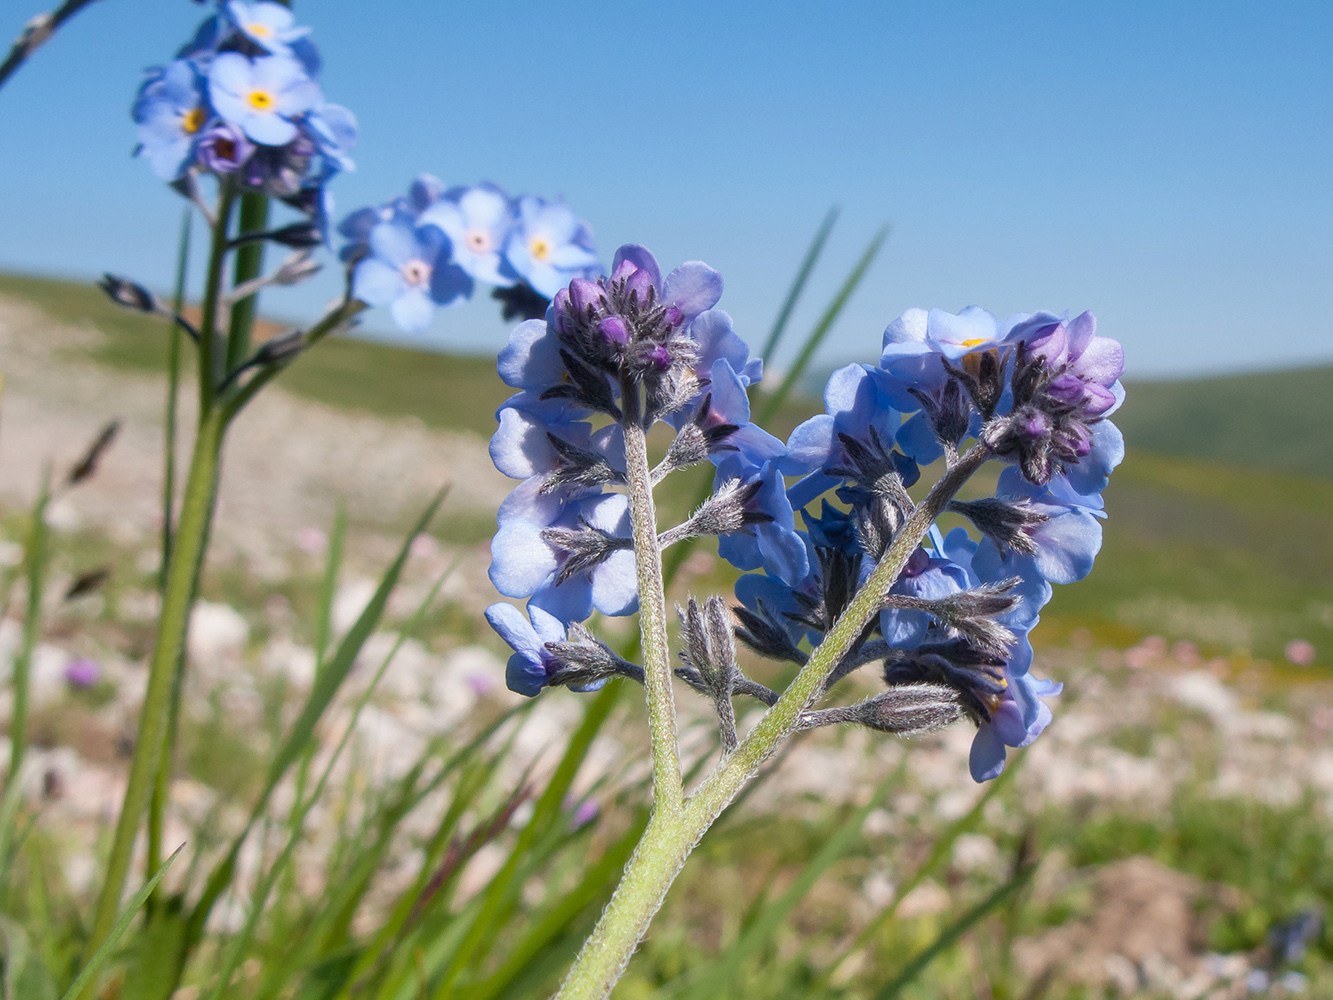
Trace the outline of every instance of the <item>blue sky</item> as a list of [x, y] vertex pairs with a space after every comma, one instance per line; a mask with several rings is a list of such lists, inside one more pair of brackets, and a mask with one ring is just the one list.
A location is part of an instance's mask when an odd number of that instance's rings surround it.
[[[298, 0], [296, 10], [323, 51], [325, 94], [355, 110], [362, 126], [357, 171], [335, 181], [340, 209], [387, 199], [423, 169], [455, 184], [490, 178], [517, 193], [563, 194], [593, 225], [606, 258], [620, 242], [644, 242], [667, 264], [700, 257], [722, 270], [728, 285], [722, 303], [753, 343], [762, 341], [805, 246], [827, 207], [839, 203], [844, 214], [794, 329], [806, 329], [880, 223], [894, 227], [885, 250], [821, 355], [826, 362], [874, 359], [885, 324], [908, 307], [982, 305], [1000, 314], [1044, 308], [1096, 311], [1102, 331], [1125, 342], [1132, 377], [1333, 361], [1333, 3], [902, 3], [686, 2], [659, 5]], [[110, 269], [165, 287], [181, 205], [129, 151], [135, 139], [127, 110], [142, 66], [167, 60], [203, 14], [187, 0], [100, 0], [77, 18], [0, 92], [0, 268], [86, 277]], [[505, 333], [489, 301], [441, 313], [430, 342], [474, 350], [493, 350]], [[318, 309], [338, 285], [334, 277], [269, 297], [265, 310], [293, 317]], [[15, 32], [34, 0], [5, 4], [3, 32]], [[387, 317], [371, 313], [369, 327], [387, 328]]]

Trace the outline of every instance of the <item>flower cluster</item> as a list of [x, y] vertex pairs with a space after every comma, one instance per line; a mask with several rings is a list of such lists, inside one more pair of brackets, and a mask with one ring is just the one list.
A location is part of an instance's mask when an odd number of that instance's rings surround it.
[[138, 127], [138, 154], [146, 157], [155, 173], [164, 180], [184, 183], [196, 172], [234, 179], [244, 190], [260, 191], [289, 201], [313, 214], [323, 214], [323, 186], [336, 172], [353, 167], [348, 155], [357, 138], [356, 119], [348, 109], [325, 101], [317, 80], [321, 57], [308, 37], [309, 29], [295, 25], [290, 10], [275, 2], [229, 0], [207, 18], [170, 64], [148, 70], [131, 112]]
[[493, 183], [451, 188], [425, 173], [412, 183], [407, 194], [379, 206], [359, 209], [343, 220], [338, 230], [349, 240], [340, 253], [353, 269], [353, 295], [371, 306], [388, 306], [396, 324], [405, 332], [420, 333], [430, 325], [436, 307], [455, 304], [471, 296], [478, 281], [495, 287], [494, 296], [502, 301], [506, 318], [543, 316], [551, 298], [574, 278], [597, 274], [599, 267], [591, 230], [562, 200], [550, 201], [529, 194], [514, 199]]
[[[736, 584], [735, 637], [762, 656], [804, 664], [886, 559], [902, 566], [876, 600], [880, 609], [833, 670], [825, 686], [877, 662], [891, 691], [852, 709], [830, 709], [826, 719], [912, 732], [910, 704], [939, 722], [963, 713], [978, 725], [970, 766], [977, 781], [1000, 774], [1007, 750], [1030, 743], [1052, 719], [1044, 700], [1061, 686], [1032, 677], [1030, 633], [1055, 585], [1085, 577], [1101, 544], [1102, 488], [1123, 455], [1123, 439], [1107, 417], [1122, 400], [1120, 344], [1097, 334], [1091, 313], [1068, 319], [1043, 312], [1000, 320], [975, 307], [958, 314], [912, 310], [887, 328], [879, 365], [850, 365], [833, 373], [824, 392], [825, 412], [798, 425], [785, 444], [751, 422], [748, 392], [763, 370], [717, 305], [721, 276], [701, 262], [687, 262], [664, 277], [650, 253], [633, 244], [618, 250], [609, 277], [576, 279], [556, 294], [544, 318], [520, 323], [499, 358], [500, 377], [518, 392], [500, 408], [490, 453], [498, 469], [521, 482], [500, 509], [490, 577], [502, 595], [528, 599], [529, 621], [508, 604], [493, 606], [487, 617], [512, 647], [509, 686], [528, 695], [576, 676], [581, 685], [637, 670], [589, 639], [580, 624], [594, 611], [625, 616], [637, 608], [636, 551], [629, 518], [626, 440], [662, 420], [676, 433], [651, 479], [654, 486], [673, 470], [708, 460], [716, 466], [713, 494], [686, 522], [657, 535], [659, 547], [702, 535], [719, 536], [719, 554], [743, 573]], [[741, 674], [732, 660], [709, 666], [707, 649], [730, 648], [715, 598], [708, 616], [682, 612], [688, 651], [678, 675], [720, 703], [740, 692], [773, 703], [778, 695]], [[970, 528], [921, 524], [910, 490], [938, 458], [945, 467], [929, 497], [930, 513], [962, 515]], [[970, 473], [990, 459], [1006, 464], [992, 496], [954, 498]], [[941, 708], [940, 690], [953, 701], [953, 716]], [[916, 534], [894, 547], [911, 525]]]

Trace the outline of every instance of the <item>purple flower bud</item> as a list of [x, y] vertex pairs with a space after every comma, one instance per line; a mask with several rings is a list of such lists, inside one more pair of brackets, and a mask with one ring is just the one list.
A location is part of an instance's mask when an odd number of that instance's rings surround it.
[[231, 174], [240, 169], [250, 158], [254, 151], [254, 146], [238, 127], [225, 123], [220, 123], [209, 130], [201, 139], [198, 146], [198, 158], [204, 168], [218, 174]]
[[608, 342], [619, 345], [628, 344], [631, 333], [629, 325], [621, 316], [613, 315], [602, 319], [598, 325], [598, 331]]
[[561, 288], [556, 294], [553, 300], [553, 304], [556, 332], [560, 334], [571, 333], [570, 325], [572, 305], [571, 297], [567, 288]]
[[930, 567], [930, 556], [924, 549], [918, 546], [909, 558], [899, 576], [904, 579], [911, 579], [917, 577]]
[[1072, 407], [1078, 405], [1083, 401], [1085, 394], [1085, 384], [1082, 379], [1070, 374], [1065, 374], [1054, 379], [1048, 386], [1048, 394], [1057, 401]]
[[1043, 358], [1051, 365], [1057, 365], [1063, 362], [1068, 350], [1068, 336], [1064, 324], [1056, 322], [1039, 328], [1027, 337], [1029, 356]]
[[612, 281], [626, 279], [640, 269], [630, 259], [623, 259], [616, 265], [611, 277]]
[[598, 283], [586, 279], [578, 278], [572, 281], [569, 286], [569, 296], [577, 316], [583, 316], [589, 307], [601, 307], [605, 301], [604, 291]]
[[648, 302], [649, 293], [654, 288], [652, 275], [644, 269], [636, 269], [626, 282], [626, 296], [636, 296], [640, 304]]
[[1029, 410], [1016, 419], [1016, 430], [1034, 439], [1040, 439], [1045, 437], [1050, 433], [1051, 427], [1049, 418], [1039, 411]]
[[98, 683], [102, 675], [100, 664], [89, 658], [80, 657], [73, 660], [67, 665], [64, 674], [66, 682], [72, 687], [78, 689], [87, 689]]
[[1100, 416], [1112, 408], [1116, 402], [1116, 395], [1107, 388], [1095, 383], [1085, 383], [1084, 412], [1091, 417]]
[[672, 327], [678, 327], [684, 322], [684, 316], [680, 309], [673, 305], [668, 305], [663, 314], [663, 321], [668, 325]]
[[671, 353], [665, 345], [657, 345], [646, 352], [645, 357], [646, 362], [662, 370], [668, 369], [671, 364]]

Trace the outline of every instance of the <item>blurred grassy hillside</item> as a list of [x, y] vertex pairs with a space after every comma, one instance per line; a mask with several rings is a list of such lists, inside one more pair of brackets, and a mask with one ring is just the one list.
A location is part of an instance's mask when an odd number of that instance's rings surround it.
[[1333, 479], [1333, 365], [1295, 370], [1196, 379], [1131, 382], [1129, 388], [1131, 403], [1115, 418], [1135, 447], [1157, 453], [1284, 470]]
[[[1108, 491], [1104, 549], [1093, 576], [1078, 585], [1059, 589], [1040, 626], [1048, 640], [1065, 638], [1074, 627], [1088, 627], [1105, 643], [1126, 646], [1149, 634], [1198, 643], [1205, 655], [1246, 654], [1277, 661], [1291, 639], [1307, 639], [1317, 648], [1319, 664], [1333, 667], [1333, 435], [1333, 367], [1291, 372], [1133, 384], [1127, 406], [1116, 417], [1130, 444], [1130, 454]], [[495, 376], [493, 358], [452, 356], [339, 337], [318, 348], [281, 377], [288, 389], [323, 403], [488, 435], [494, 426], [493, 411], [510, 392]], [[0, 294], [28, 300], [62, 323], [91, 323], [109, 334], [97, 355], [108, 366], [160, 371], [165, 361], [165, 323], [116, 309], [92, 286], [0, 274]], [[813, 399], [792, 400], [771, 429], [782, 437], [801, 418], [821, 408]]]

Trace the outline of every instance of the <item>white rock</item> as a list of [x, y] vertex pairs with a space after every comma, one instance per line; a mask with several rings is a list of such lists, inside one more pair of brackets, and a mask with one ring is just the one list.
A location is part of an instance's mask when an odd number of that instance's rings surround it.
[[249, 626], [239, 612], [228, 605], [204, 601], [199, 601], [191, 613], [187, 647], [189, 656], [197, 664], [211, 664], [223, 659], [237, 659], [242, 654], [249, 637]]
[[279, 637], [273, 639], [268, 643], [260, 657], [260, 665], [268, 674], [285, 677], [297, 690], [308, 691], [313, 683], [316, 666], [316, 658], [314, 650], [308, 647], [296, 644], [286, 637]]
[[953, 865], [963, 872], [990, 871], [998, 867], [1000, 863], [1000, 856], [998, 848], [992, 839], [984, 834], [972, 833], [959, 836], [954, 843], [953, 852]]
[[1238, 700], [1235, 694], [1210, 673], [1203, 671], [1190, 671], [1175, 678], [1169, 689], [1170, 696], [1184, 706], [1203, 712], [1220, 728], [1229, 726], [1238, 710]]

